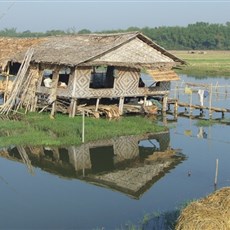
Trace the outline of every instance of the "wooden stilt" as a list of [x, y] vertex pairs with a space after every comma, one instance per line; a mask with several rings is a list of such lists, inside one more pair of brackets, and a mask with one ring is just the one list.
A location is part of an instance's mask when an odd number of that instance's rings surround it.
[[178, 109], [178, 102], [179, 101], [175, 100], [174, 109], [174, 119], [177, 119]]
[[69, 109], [69, 117], [75, 117], [76, 113], [76, 108], [77, 100], [73, 98], [72, 97]]
[[31, 107], [31, 112], [35, 112], [36, 110], [38, 98], [38, 97], [36, 94], [33, 105]]
[[97, 112], [98, 110], [100, 99], [101, 98], [97, 98], [95, 111]]
[[167, 105], [168, 95], [164, 95], [163, 99], [162, 112], [168, 111], [167, 110]]
[[210, 86], [209, 102], [209, 117], [211, 120], [212, 116], [212, 109], [211, 111], [212, 103], [212, 83]]
[[192, 94], [190, 94], [190, 109], [189, 107], [190, 111], [190, 116], [192, 116]]
[[50, 116], [52, 118], [54, 118], [56, 110], [56, 102], [55, 100], [52, 104], [52, 108]]
[[124, 97], [120, 97], [119, 104], [119, 114], [122, 115], [123, 113], [124, 99]]
[[165, 126], [167, 126], [167, 115], [165, 111], [163, 111], [162, 116], [162, 121]]
[[145, 95], [144, 100], [144, 105], [146, 105], [147, 97]]
[[75, 117], [76, 113], [77, 101], [77, 99], [74, 99], [73, 103], [72, 112], [72, 117]]

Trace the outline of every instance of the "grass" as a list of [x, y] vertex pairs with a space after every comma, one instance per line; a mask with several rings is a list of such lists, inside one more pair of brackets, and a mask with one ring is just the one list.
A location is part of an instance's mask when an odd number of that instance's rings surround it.
[[[0, 147], [8, 146], [12, 144], [17, 145], [27, 145], [40, 146], [38, 145], [61, 146], [78, 145], [82, 143], [82, 117], [78, 116], [70, 119], [68, 116], [60, 114], [56, 115], [55, 119], [50, 119], [48, 114], [44, 113], [40, 114], [36, 113], [30, 113], [26, 115], [21, 115], [19, 120], [1, 120], [0, 125], [0, 131], [1, 135], [0, 142]], [[102, 139], [107, 139], [119, 136], [128, 135], [134, 135], [159, 132], [165, 130], [166, 128], [147, 118], [139, 116], [131, 116], [129, 117], [122, 117], [117, 120], [110, 120], [101, 118], [99, 119], [95, 119], [91, 117], [85, 117], [85, 142], [87, 142]]]
[[204, 54], [199, 54], [198, 52], [194, 54], [187, 53], [189, 52], [187, 51], [171, 51], [171, 54], [172, 53], [183, 60], [187, 62], [187, 65], [182, 68], [182, 70], [178, 70], [177, 72], [191, 75], [200, 76], [221, 76], [230, 77], [230, 51], [207, 51], [206, 50]]
[[122, 229], [131, 230], [146, 230], [150, 229], [154, 230], [165, 229], [175, 229], [176, 224], [182, 210], [186, 207], [192, 202], [196, 200], [188, 200], [190, 201], [186, 201], [174, 209], [175, 210], [161, 212], [147, 213], [145, 214], [139, 224], [128, 223], [123, 227], [122, 227], [117, 230], [124, 230]]
[[220, 124], [222, 122], [219, 120], [214, 120], [210, 119], [208, 120], [198, 120], [195, 125], [199, 127], [207, 127], [212, 126], [216, 124]]

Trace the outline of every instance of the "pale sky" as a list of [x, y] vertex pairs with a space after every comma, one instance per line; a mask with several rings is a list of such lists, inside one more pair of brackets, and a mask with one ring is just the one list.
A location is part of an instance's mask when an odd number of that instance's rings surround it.
[[125, 0], [109, 0], [99, 1], [93, 0], [89, 1], [87, 0], [57, 1], [53, 0], [41, 1], [37, 0], [25, 1], [20, 0], [12, 1], [0, 1], [0, 30], [7, 28], [16, 28], [18, 32], [22, 32], [26, 30], [33, 32], [43, 32], [54, 29], [66, 30], [73, 28], [77, 31], [84, 29], [88, 29], [93, 32], [105, 30], [122, 29], [126, 29], [132, 26], [141, 28], [146, 26], [152, 28], [162, 26], [186, 26], [198, 22], [220, 23], [223, 24], [230, 20], [230, 0], [223, 1], [219, 0], [214, 1], [202, 0], [184, 0], [176, 1], [170, 0], [166, 1], [162, 0], [157, 1], [151, 0], [141, 0], [137, 1]]

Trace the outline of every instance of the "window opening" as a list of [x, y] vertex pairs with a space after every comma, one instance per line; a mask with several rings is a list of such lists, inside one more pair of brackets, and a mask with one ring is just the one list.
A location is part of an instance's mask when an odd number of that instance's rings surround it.
[[53, 74], [53, 70], [47, 69], [46, 68], [43, 72], [42, 80], [41, 85], [42, 86], [49, 88], [53, 87], [52, 86], [51, 84], [52, 82]]
[[113, 88], [114, 84], [114, 76], [115, 70], [114, 66], [96, 66], [98, 67], [93, 67], [93, 69], [91, 73], [90, 88], [95, 88], [93, 89], [102, 88]]
[[9, 74], [12, 75], [17, 75], [18, 72], [20, 68], [21, 64], [16, 62], [15, 63], [11, 63], [9, 66]]
[[70, 68], [64, 68], [59, 71], [58, 87], [61, 88], [67, 88], [68, 86], [70, 76], [71, 70]]

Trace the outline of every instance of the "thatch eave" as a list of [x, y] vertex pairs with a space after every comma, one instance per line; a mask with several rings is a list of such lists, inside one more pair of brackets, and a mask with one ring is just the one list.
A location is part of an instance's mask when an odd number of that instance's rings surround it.
[[138, 63], [120, 62], [86, 62], [78, 65], [79, 66], [96, 66], [105, 65], [119, 67], [127, 67], [143, 69], [147, 68], [152, 69], [170, 69], [175, 66], [175, 63], [170, 62], [166, 62], [148, 63]]

